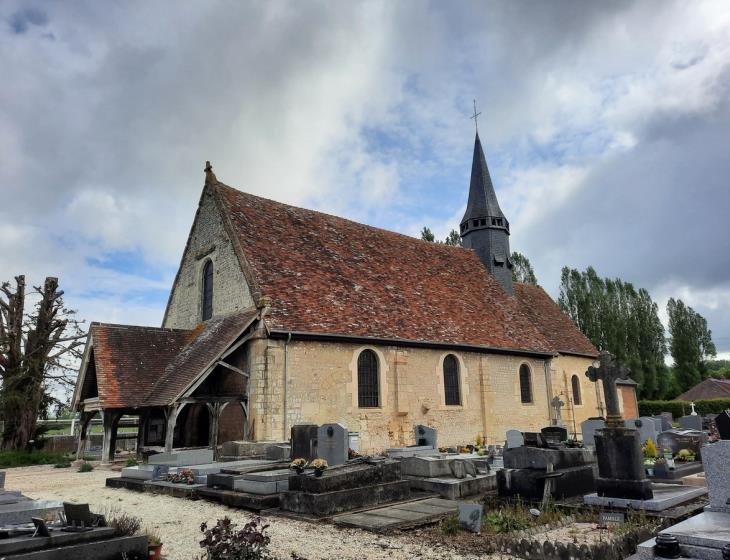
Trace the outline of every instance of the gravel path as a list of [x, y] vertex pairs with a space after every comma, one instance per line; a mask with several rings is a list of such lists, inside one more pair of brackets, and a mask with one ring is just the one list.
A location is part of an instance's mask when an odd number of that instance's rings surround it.
[[[98, 468], [90, 473], [79, 473], [74, 469], [56, 469], [46, 466], [7, 469], [6, 488], [21, 491], [29, 497], [90, 503], [93, 511], [100, 512], [117, 509], [141, 518], [145, 526], [158, 528], [164, 543], [163, 550], [169, 560], [191, 560], [199, 557], [200, 522], [210, 522], [227, 515], [239, 524], [244, 524], [251, 513], [201, 500], [195, 501], [105, 487], [105, 478], [119, 474]], [[308, 560], [418, 559], [461, 560], [476, 560], [477, 556], [458, 554], [444, 547], [435, 547], [407, 533], [398, 535], [380, 536], [359, 530], [341, 529], [325, 523], [316, 524], [275, 517], [268, 518], [272, 552], [281, 560], [290, 560], [293, 551]]]

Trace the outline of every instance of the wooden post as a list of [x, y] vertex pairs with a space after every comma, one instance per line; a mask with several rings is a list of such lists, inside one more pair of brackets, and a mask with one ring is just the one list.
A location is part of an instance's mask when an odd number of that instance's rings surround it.
[[96, 412], [82, 412], [80, 420], [80, 430], [76, 458], [79, 459], [83, 458], [83, 453], [87, 438], [88, 434], [88, 428], [91, 420], [95, 416]]
[[115, 455], [116, 440], [118, 424], [122, 414], [120, 411], [112, 410], [105, 410], [102, 412], [103, 432], [102, 455], [101, 460], [103, 464], [113, 463]]
[[174, 440], [174, 431], [177, 417], [182, 408], [180, 404], [176, 403], [171, 405], [165, 410], [166, 420], [165, 445], [165, 452], [169, 453], [172, 452]]
[[136, 454], [139, 459], [143, 458], [142, 457], [142, 449], [145, 443], [148, 424], [149, 419], [150, 415], [150, 411], [145, 409], [145, 410], [140, 411], [138, 423], [138, 429], [136, 450]]
[[214, 450], [214, 461], [218, 460], [218, 444], [219, 426], [220, 416], [227, 403], [213, 402], [215, 403], [207, 403], [207, 407], [210, 415], [209, 436], [209, 446]]

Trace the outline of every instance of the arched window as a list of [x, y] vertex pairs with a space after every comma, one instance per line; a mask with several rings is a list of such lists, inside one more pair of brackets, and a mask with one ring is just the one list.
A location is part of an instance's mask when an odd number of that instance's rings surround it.
[[444, 358], [443, 365], [445, 400], [445, 405], [461, 405], [461, 401], [459, 381], [459, 368], [458, 361], [454, 355], [449, 354]]
[[581, 405], [582, 401], [580, 385], [579, 379], [577, 375], [573, 375], [571, 381], [572, 386], [573, 402], [576, 405]]
[[379, 407], [380, 403], [379, 394], [379, 383], [378, 360], [376, 354], [371, 350], [367, 350], [362, 351], [358, 358], [358, 406], [361, 408], [374, 408]]
[[521, 403], [532, 403], [533, 401], [531, 381], [531, 372], [529, 368], [526, 364], [521, 365], [519, 371], [520, 383], [520, 387]]
[[205, 321], [211, 318], [213, 314], [213, 263], [209, 259], [205, 264], [203, 270], [202, 293], [202, 320]]

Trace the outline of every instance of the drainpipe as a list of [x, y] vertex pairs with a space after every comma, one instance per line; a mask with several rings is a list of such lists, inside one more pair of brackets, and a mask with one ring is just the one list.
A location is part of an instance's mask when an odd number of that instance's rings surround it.
[[284, 343], [284, 391], [283, 422], [283, 427], [284, 437], [283, 441], [287, 441], [288, 429], [288, 345], [291, 340], [292, 336], [291, 332], [289, 332]]
[[550, 368], [553, 356], [549, 359], [544, 361], [544, 370], [546, 387], [547, 397], [548, 418], [551, 424], [553, 419], [552, 414], [552, 407], [551, 402], [553, 397], [552, 392], [552, 386], [550, 374]]

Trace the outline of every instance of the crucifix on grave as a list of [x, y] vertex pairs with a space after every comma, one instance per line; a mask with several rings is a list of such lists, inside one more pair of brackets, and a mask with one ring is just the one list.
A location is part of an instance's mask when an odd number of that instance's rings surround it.
[[555, 413], [554, 426], [564, 426], [564, 423], [562, 419], [561, 412], [562, 407], [566, 404], [560, 399], [560, 397], [556, 395], [551, 402], [551, 406], [555, 409]]
[[616, 381], [620, 379], [625, 379], [630, 375], [630, 370], [624, 366], [615, 363], [610, 353], [606, 352], [602, 352], [600, 356], [600, 364], [598, 367], [590, 366], [586, 373], [587, 377], [593, 382], [602, 381], [604, 395], [606, 406], [606, 427], [619, 427], [623, 425], [619, 404], [618, 391], [616, 385]]

